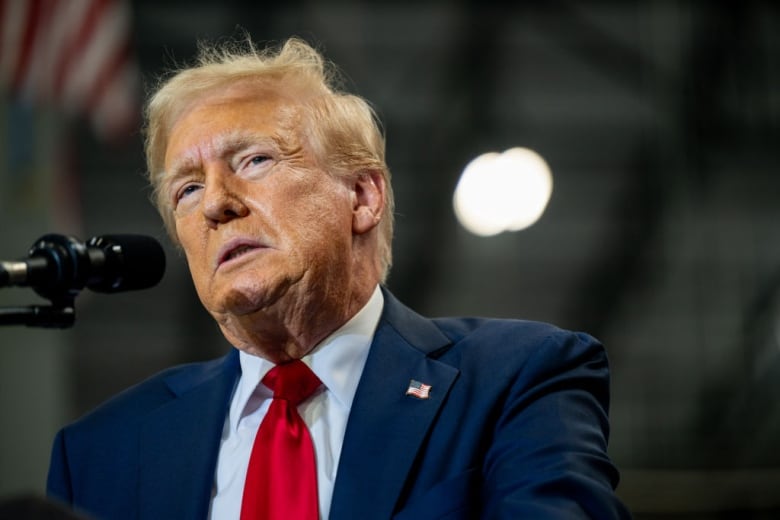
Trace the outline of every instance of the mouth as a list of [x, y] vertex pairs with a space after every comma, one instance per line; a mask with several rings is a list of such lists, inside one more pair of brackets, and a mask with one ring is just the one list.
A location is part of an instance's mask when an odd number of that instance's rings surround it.
[[226, 262], [243, 255], [248, 252], [252, 250], [256, 249], [256, 247], [246, 246], [241, 246], [228, 252], [222, 260], [222, 263]]
[[221, 266], [262, 248], [261, 244], [249, 243], [245, 241], [238, 241], [240, 242], [228, 243], [223, 249], [218, 259], [217, 267], [221, 267]]

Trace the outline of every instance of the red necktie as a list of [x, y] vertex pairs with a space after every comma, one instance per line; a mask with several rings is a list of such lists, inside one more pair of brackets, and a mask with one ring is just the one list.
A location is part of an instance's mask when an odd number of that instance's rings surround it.
[[296, 407], [309, 397], [322, 384], [316, 376], [300, 359], [292, 362], [276, 366], [269, 371], [261, 382], [274, 391], [272, 403], [257, 432], [249, 462], [242, 501], [241, 520], [318, 520], [318, 504], [315, 454], [310, 434]]

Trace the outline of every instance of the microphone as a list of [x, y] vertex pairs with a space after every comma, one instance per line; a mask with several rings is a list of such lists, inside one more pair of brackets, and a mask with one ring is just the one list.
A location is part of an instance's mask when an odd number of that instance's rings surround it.
[[161, 280], [165, 270], [165, 255], [162, 247], [154, 238], [142, 235], [122, 234], [96, 236], [83, 243], [71, 236], [52, 234], [47, 234], [37, 240], [29, 251], [27, 260], [0, 262], [0, 286], [28, 286], [34, 288], [37, 293], [49, 299], [59, 299], [75, 295], [85, 287], [97, 292], [110, 293], [150, 288]]

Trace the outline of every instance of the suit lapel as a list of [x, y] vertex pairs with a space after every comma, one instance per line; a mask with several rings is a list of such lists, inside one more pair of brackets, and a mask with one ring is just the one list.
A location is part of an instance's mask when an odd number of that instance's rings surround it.
[[[458, 374], [458, 370], [428, 357], [427, 354], [448, 344], [449, 340], [429, 321], [415, 314], [385, 292], [385, 310], [378, 326], [352, 408], [345, 435], [333, 496], [330, 518], [334, 520], [345, 518], [387, 518], [391, 517], [415, 458], [429, 428]], [[423, 400], [405, 393], [412, 379], [431, 386], [429, 397]]]
[[195, 375], [174, 375], [165, 380], [176, 398], [149, 415], [141, 426], [140, 441], [140, 490], [141, 518], [203, 518], [207, 517], [212, 488], [214, 471], [221, 435], [229, 401], [239, 370], [238, 355], [233, 349], [230, 354]]

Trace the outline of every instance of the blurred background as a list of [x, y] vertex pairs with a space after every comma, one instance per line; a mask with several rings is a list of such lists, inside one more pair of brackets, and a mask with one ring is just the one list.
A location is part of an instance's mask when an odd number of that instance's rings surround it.
[[[229, 348], [197, 300], [180, 254], [172, 248], [148, 199], [139, 126], [140, 99], [162, 72], [193, 57], [197, 40], [241, 36], [242, 27], [260, 44], [298, 35], [321, 49], [346, 74], [346, 89], [371, 100], [384, 124], [397, 204], [394, 266], [387, 286], [404, 301], [425, 315], [484, 315], [544, 320], [599, 336], [610, 354], [613, 378], [610, 453], [623, 472], [619, 493], [638, 519], [777, 518], [780, 514], [780, 407], [780, 154], [780, 9], [776, 2], [550, 1], [546, 2], [436, 1], [249, 2], [235, 1], [0, 0], [0, 260], [20, 259], [39, 236], [52, 232], [87, 237], [108, 233], [141, 233], [158, 237], [167, 248], [168, 268], [163, 283], [151, 290], [107, 296], [86, 291], [77, 298], [75, 327], [63, 330], [0, 326], [0, 498], [43, 491], [51, 440], [56, 430], [122, 389], [169, 365], [217, 357]], [[552, 195], [539, 221], [523, 230], [478, 237], [462, 227], [453, 213], [452, 196], [463, 169], [479, 154], [529, 147], [545, 158], [553, 179]], [[27, 288], [4, 288], [0, 293], [3, 307], [47, 303]]]

